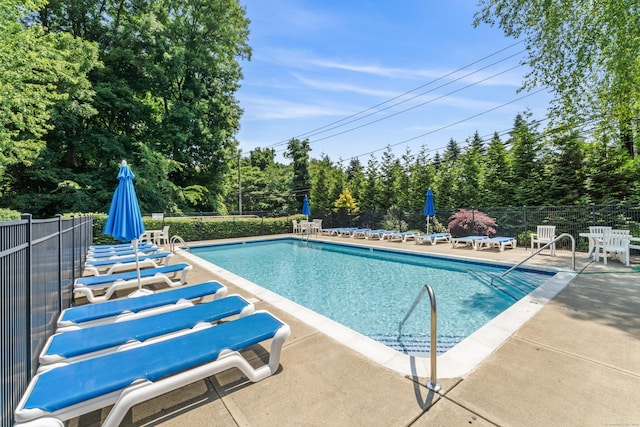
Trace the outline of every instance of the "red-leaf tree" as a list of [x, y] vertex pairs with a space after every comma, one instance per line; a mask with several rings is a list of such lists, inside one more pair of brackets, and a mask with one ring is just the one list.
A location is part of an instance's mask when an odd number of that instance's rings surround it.
[[459, 209], [458, 212], [451, 216], [448, 226], [449, 232], [455, 237], [462, 237], [472, 235], [485, 235], [491, 237], [497, 232], [495, 228], [497, 225], [494, 218], [489, 217], [486, 213], [477, 210]]

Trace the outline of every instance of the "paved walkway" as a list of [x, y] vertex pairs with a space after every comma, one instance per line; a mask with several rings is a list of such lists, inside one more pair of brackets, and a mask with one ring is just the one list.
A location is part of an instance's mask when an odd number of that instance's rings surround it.
[[[285, 344], [278, 373], [258, 383], [250, 383], [237, 371], [225, 372], [134, 407], [127, 416], [124, 425], [199, 426], [511, 426], [640, 426], [640, 274], [614, 260], [607, 266], [591, 263], [583, 252], [577, 255], [578, 277], [466, 377], [439, 379], [444, 389], [435, 394], [425, 387], [426, 379], [400, 375], [371, 361], [295, 318], [263, 302], [257, 302], [256, 308], [269, 310], [291, 325], [292, 334]], [[449, 244], [428, 245], [394, 242], [357, 241], [368, 244], [512, 262], [522, 260], [530, 253], [522, 248], [500, 252], [496, 250], [475, 251], [464, 248], [452, 249]], [[537, 255], [529, 263], [555, 266], [561, 269], [570, 269], [572, 256], [565, 251], [557, 251], [558, 256]], [[70, 422], [70, 426], [97, 426], [105, 411], [98, 411]], [[195, 283], [216, 278], [204, 267], [195, 265], [188, 282]], [[228, 281], [229, 293], [244, 293]], [[632, 267], [640, 265], [638, 258], [632, 260]], [[259, 350], [253, 357], [265, 356]]]

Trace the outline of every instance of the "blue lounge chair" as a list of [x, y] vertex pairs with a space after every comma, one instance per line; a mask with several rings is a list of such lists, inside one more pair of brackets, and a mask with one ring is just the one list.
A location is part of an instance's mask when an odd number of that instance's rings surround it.
[[515, 248], [517, 244], [517, 240], [512, 237], [508, 237], [496, 236], [491, 238], [485, 239], [478, 241], [478, 249], [480, 250], [486, 248], [498, 247], [501, 252], [503, 252], [505, 248], [509, 247], [510, 248]]
[[[89, 276], [83, 277], [76, 279], [74, 286], [74, 292], [79, 293], [86, 296], [87, 300], [92, 303], [106, 301], [118, 290], [123, 288], [138, 287], [138, 271], [131, 271], [122, 273], [114, 273], [109, 275]], [[186, 277], [188, 273], [192, 268], [190, 264], [184, 263], [144, 269], [140, 269], [140, 283], [142, 286], [154, 283], [163, 282], [172, 287], [183, 285], [186, 281]], [[167, 274], [180, 273], [180, 278], [174, 281]], [[95, 296], [94, 290], [106, 289], [104, 295]]]
[[[36, 374], [29, 384], [14, 413], [15, 421], [19, 424], [34, 421], [52, 424], [62, 422], [114, 404], [104, 422], [103, 426], [117, 426], [132, 406], [231, 368], [238, 368], [252, 382], [260, 381], [278, 370], [282, 345], [290, 333], [290, 327], [267, 312], [257, 312], [245, 317], [215, 326], [207, 327], [161, 341], [63, 365]], [[272, 338], [268, 364], [253, 368], [239, 351]]]
[[58, 333], [51, 336], [45, 345], [40, 355], [40, 369], [48, 369], [47, 365], [64, 361], [68, 363], [81, 359], [122, 350], [125, 346], [129, 347], [142, 345], [145, 341], [162, 337], [170, 337], [170, 334], [185, 330], [189, 330], [202, 323], [216, 322], [222, 319], [236, 315], [243, 317], [254, 312], [254, 305], [237, 295], [232, 295], [224, 298], [172, 311], [118, 323], [108, 324]]
[[[130, 243], [122, 243], [124, 244], [104, 245], [100, 245], [90, 246], [88, 250], [89, 253], [98, 252], [115, 252], [120, 251], [133, 250], [133, 245]], [[138, 248], [148, 247], [153, 246], [152, 242], [138, 242]]]
[[[120, 250], [112, 251], [105, 251], [91, 252], [87, 253], [87, 259], [90, 260], [106, 259], [111, 258], [135, 256], [136, 252], [133, 248], [129, 249]], [[159, 251], [162, 249], [157, 246], [151, 245], [151, 246], [138, 247], [138, 254], [141, 255], [147, 254]]]
[[[119, 270], [130, 270], [136, 268], [136, 260], [141, 267], [159, 267], [161, 263], [168, 264], [169, 260], [173, 255], [171, 252], [157, 252], [155, 253], [147, 254], [138, 256], [137, 261], [135, 256], [131, 256], [116, 258], [93, 260], [86, 261], [84, 269], [84, 273], [90, 273], [94, 275], [111, 274]], [[99, 271], [103, 269], [107, 269], [103, 274]]]
[[459, 245], [466, 246], [471, 246], [475, 250], [479, 250], [479, 245], [478, 247], [480, 241], [488, 239], [488, 236], [465, 236], [467, 237], [452, 238], [450, 239], [452, 247], [455, 248]]
[[345, 227], [347, 228], [342, 228], [337, 231], [336, 235], [340, 236], [341, 237], [350, 237], [356, 232], [360, 229], [356, 227]]
[[160, 292], [135, 298], [127, 298], [103, 302], [102, 303], [72, 307], [62, 311], [57, 321], [58, 331], [76, 329], [110, 323], [114, 323], [178, 309], [193, 305], [192, 300], [202, 299], [210, 297], [214, 299], [219, 298], [227, 293], [227, 288], [215, 280], [203, 283]]

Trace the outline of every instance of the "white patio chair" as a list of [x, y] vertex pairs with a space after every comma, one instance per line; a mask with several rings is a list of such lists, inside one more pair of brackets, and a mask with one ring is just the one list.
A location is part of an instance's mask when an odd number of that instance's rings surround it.
[[301, 232], [301, 227], [299, 221], [295, 220], [292, 220], [292, 233], [297, 234]]
[[629, 266], [630, 237], [629, 230], [617, 230], [613, 229], [611, 230], [604, 230], [602, 241], [596, 244], [595, 253], [595, 260], [599, 261], [600, 250], [602, 250], [604, 264], [607, 265], [607, 260], [608, 254], [617, 255], [621, 262], [625, 263], [625, 266]]
[[313, 232], [318, 233], [322, 232], [322, 219], [313, 219], [312, 224], [312, 228]]
[[169, 244], [169, 226], [168, 225], [163, 227], [162, 231], [156, 238], [156, 242], [154, 242], [158, 245], [165, 244]]
[[[556, 238], [555, 232], [556, 226], [542, 226], [538, 225], [536, 233], [531, 234], [531, 250], [533, 251], [535, 245], [537, 244], [538, 249], [548, 243], [552, 241]], [[551, 256], [555, 256], [555, 243], [549, 246]]]
[[591, 235], [588, 239], [589, 242], [588, 257], [595, 256], [594, 251], [597, 246], [598, 242], [602, 240], [603, 234], [605, 230], [610, 230], [613, 228], [609, 226], [589, 226], [589, 234]]

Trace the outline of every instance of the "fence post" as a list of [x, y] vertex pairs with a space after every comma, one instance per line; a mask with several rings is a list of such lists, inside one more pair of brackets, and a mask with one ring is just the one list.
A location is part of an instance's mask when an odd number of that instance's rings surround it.
[[57, 249], [58, 257], [58, 278], [57, 282], [58, 286], [58, 308], [60, 312], [63, 308], [63, 301], [62, 296], [63, 292], [62, 285], [62, 272], [63, 250], [63, 219], [61, 214], [55, 214], [58, 219], [58, 245]]
[[27, 306], [25, 309], [26, 331], [28, 335], [25, 345], [26, 345], [26, 353], [28, 356], [25, 361], [26, 365], [26, 371], [30, 379], [33, 375], [32, 366], [32, 321], [32, 286], [32, 246], [33, 242], [32, 231], [32, 215], [27, 213], [28, 214], [21, 214], [21, 219], [26, 220], [27, 222], [26, 235], [26, 244], [27, 242], [25, 270], [26, 278], [26, 295], [25, 299]]

